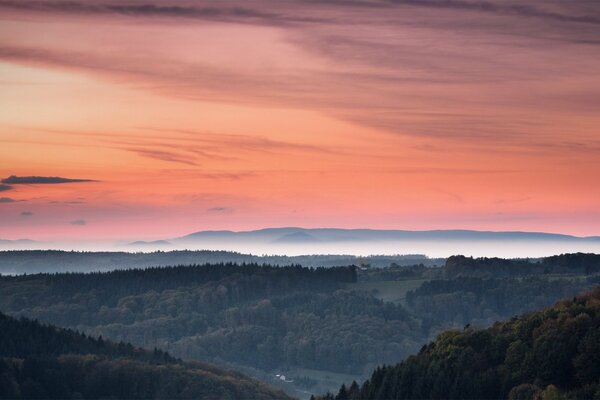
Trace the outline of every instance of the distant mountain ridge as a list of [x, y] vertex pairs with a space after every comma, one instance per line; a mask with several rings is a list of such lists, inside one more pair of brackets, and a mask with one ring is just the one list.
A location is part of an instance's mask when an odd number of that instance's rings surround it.
[[581, 237], [556, 233], [512, 231], [481, 231], [460, 229], [444, 230], [396, 230], [280, 227], [245, 231], [217, 230], [200, 231], [177, 237], [170, 236], [116, 241], [71, 240], [38, 242], [32, 241], [0, 241], [0, 250], [72, 250], [89, 251], [93, 249], [101, 251], [134, 252], [189, 250], [229, 251], [257, 255], [299, 256], [308, 254], [365, 256], [374, 255], [424, 254], [430, 257], [444, 258], [457, 254], [479, 257], [492, 256], [507, 258], [535, 258], [564, 253], [600, 253], [600, 236]]
[[0, 239], [0, 243], [3, 244], [9, 244], [26, 243], [24, 244], [31, 243], [36, 243], [36, 241], [29, 239], [18, 239], [12, 240], [4, 239]]
[[351, 241], [420, 240], [549, 240], [572, 241], [600, 241], [600, 236], [581, 237], [563, 234], [539, 232], [509, 231], [484, 231], [456, 229], [452, 230], [424, 230], [420, 231], [408, 230], [349, 229], [335, 228], [315, 228], [283, 227], [281, 228], [269, 228], [246, 231], [231, 231], [227, 230], [213, 231], [201, 231], [171, 240], [172, 241], [223, 240], [230, 239], [277, 243], [282, 242], [302, 242], [306, 241], [327, 242]]
[[172, 244], [166, 240], [156, 240], [154, 241], [137, 241], [129, 243], [127, 244], [130, 246], [169, 246]]

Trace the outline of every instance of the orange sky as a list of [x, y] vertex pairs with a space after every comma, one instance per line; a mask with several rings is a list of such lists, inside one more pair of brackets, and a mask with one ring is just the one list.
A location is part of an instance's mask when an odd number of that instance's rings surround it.
[[600, 235], [600, 112], [600, 5], [592, 2], [427, 1], [371, 2], [215, 2], [151, 0], [0, 1], [0, 178], [36, 176], [94, 180], [89, 182], [43, 184], [21, 183], [0, 185], [0, 239], [166, 238], [206, 229], [251, 229], [274, 226], [508, 230], [544, 231], [586, 235]]

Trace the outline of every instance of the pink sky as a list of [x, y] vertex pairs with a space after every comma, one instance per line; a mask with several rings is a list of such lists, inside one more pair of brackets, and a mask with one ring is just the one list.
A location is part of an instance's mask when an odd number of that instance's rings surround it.
[[219, 2], [150, 0], [0, 1], [0, 178], [36, 176], [94, 180], [90, 182], [38, 183], [34, 179], [0, 185], [0, 239], [147, 239], [171, 237], [209, 228], [241, 230], [275, 226], [507, 230], [559, 232], [580, 235], [600, 235], [600, 130], [600, 4], [595, 2], [533, 1], [448, 1], [348, 2], [267, 1]]

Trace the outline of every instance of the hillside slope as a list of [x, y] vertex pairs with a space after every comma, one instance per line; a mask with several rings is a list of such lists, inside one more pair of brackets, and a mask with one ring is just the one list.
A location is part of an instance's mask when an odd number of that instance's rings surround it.
[[13, 318], [0, 313], [0, 398], [119, 398], [138, 399], [163, 398], [177, 399], [190, 398], [223, 399], [288, 399], [285, 395], [245, 376], [200, 363], [184, 363], [159, 350], [149, 351], [136, 348], [129, 344], [106, 341], [101, 338], [95, 339], [74, 331], [41, 324], [36, 321]]
[[526, 314], [483, 330], [477, 330], [467, 327], [461, 331], [446, 331], [439, 336], [436, 341], [423, 347], [419, 353], [396, 365], [377, 368], [370, 378], [361, 387], [354, 383], [350, 387], [343, 386], [336, 396], [326, 395], [322, 399], [427, 399], [431, 398], [466, 399], [487, 399], [498, 398], [521, 399], [558, 399], [563, 398], [600, 399], [600, 288], [588, 294], [563, 301], [542, 311]]

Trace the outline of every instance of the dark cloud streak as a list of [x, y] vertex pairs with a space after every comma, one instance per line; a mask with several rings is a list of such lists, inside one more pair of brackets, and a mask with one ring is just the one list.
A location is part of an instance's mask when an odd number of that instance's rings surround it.
[[[159, 2], [135, 4], [124, 4], [105, 2], [89, 3], [70, 1], [26, 1], [0, 0], [0, 7], [16, 10], [46, 13], [50, 12], [84, 14], [112, 14], [136, 17], [159, 17], [216, 20], [217, 21], [246, 22], [270, 25], [280, 25], [288, 23], [333, 23], [337, 19], [302, 16], [292, 12], [301, 8], [303, 2], [317, 6], [333, 6], [339, 8], [387, 8], [401, 6], [462, 11], [469, 11], [499, 15], [505, 15], [546, 19], [559, 22], [570, 22], [590, 24], [600, 24], [600, 19], [597, 15], [581, 14], [566, 14], [539, 7], [544, 2], [537, 2], [535, 6], [529, 4], [510, 2], [446, 0], [392, 0], [377, 2], [362, 1], [312, 0], [287, 3], [288, 8], [282, 7], [283, 12], [267, 12], [235, 5], [226, 7], [218, 6], [199, 7], [169, 3], [163, 5]], [[270, 10], [277, 9], [277, 3], [264, 1], [261, 6]], [[249, 4], [242, 2], [238, 4]]]
[[94, 182], [94, 180], [86, 179], [74, 179], [59, 177], [33, 176], [25, 176], [21, 177], [12, 175], [7, 178], [1, 180], [2, 183], [7, 184], [15, 185], [22, 184], [58, 184], [71, 183], [90, 182]]
[[327, 22], [321, 18], [292, 16], [288, 15], [261, 11], [242, 7], [198, 7], [174, 5], [162, 5], [153, 3], [139, 4], [121, 4], [99, 3], [95, 4], [72, 2], [11, 1], [7, 0], [0, 0], [0, 7], [22, 11], [67, 13], [80, 14], [111, 14], [135, 17], [159, 17], [210, 20], [226, 22], [251, 23], [269, 25], [280, 25], [303, 22], [308, 23]]

